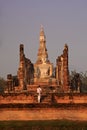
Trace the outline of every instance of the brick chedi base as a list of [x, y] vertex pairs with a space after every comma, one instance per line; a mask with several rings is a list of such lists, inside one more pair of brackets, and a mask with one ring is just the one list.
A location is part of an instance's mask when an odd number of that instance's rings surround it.
[[[44, 104], [87, 104], [87, 94], [74, 93], [73, 95], [69, 93], [58, 93], [60, 94], [56, 93], [47, 93], [43, 92], [41, 98], [41, 103]], [[1, 95], [0, 96], [0, 104], [24, 104], [22, 105], [27, 104], [33, 104], [38, 103], [37, 100], [37, 93], [34, 94], [33, 92], [29, 93], [31, 92], [25, 92], [20, 93], [12, 93]]]
[[87, 121], [87, 111], [86, 107], [82, 107], [78, 105], [78, 107], [73, 106], [71, 107], [65, 107], [65, 105], [62, 107], [58, 107], [60, 108], [55, 107], [51, 108], [47, 107], [49, 108], [41, 108], [39, 107], [23, 109], [24, 108], [19, 109], [21, 108], [17, 109], [19, 108], [16, 109], [16, 108], [11, 109], [13, 108], [10, 109], [10, 108], [1, 109], [0, 116], [0, 121], [19, 120], [40, 120], [38, 121], [43, 120], [58, 120], [62, 119], [65, 120], [63, 119], [72, 120]]

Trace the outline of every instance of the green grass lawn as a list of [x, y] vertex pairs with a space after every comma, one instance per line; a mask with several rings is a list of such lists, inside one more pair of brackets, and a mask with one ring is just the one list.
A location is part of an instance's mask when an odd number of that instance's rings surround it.
[[53, 120], [49, 121], [0, 121], [0, 130], [87, 130], [87, 123], [85, 120], [84, 122], [82, 121], [83, 122], [79, 121], [75, 121], [61, 120]]

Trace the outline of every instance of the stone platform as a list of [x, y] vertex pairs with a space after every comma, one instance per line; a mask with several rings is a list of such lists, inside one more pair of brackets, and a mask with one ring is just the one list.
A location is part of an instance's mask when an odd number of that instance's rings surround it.
[[37, 96], [36, 96], [32, 93], [10, 93], [8, 94], [0, 95], [0, 120], [58, 120], [62, 119], [75, 120], [87, 121], [87, 94], [75, 93], [73, 95], [69, 93], [47, 93], [47, 95], [43, 95], [43, 99], [41, 103], [37, 103]]
[[40, 106], [36, 104], [35, 107], [33, 103], [33, 105], [30, 105], [34, 107], [30, 108], [32, 107], [28, 108], [2, 108], [4, 109], [0, 108], [0, 121], [21, 120], [26, 120], [24, 121], [29, 120], [59, 120], [63, 119], [72, 120], [87, 121], [87, 107], [85, 106], [78, 105], [78, 107], [73, 105], [74, 106], [70, 106], [72, 107], [64, 105], [60, 107], [46, 107], [48, 105], [45, 105], [45, 107], [42, 107], [43, 105], [41, 104]]
[[[47, 92], [43, 91], [41, 98], [41, 103], [45, 103], [50, 104], [48, 103], [53, 104], [51, 103], [60, 104], [60, 103], [67, 104], [81, 104], [79, 103], [84, 104], [86, 104], [87, 102], [87, 94], [85, 93], [57, 93], [53, 92], [53, 90], [49, 92], [49, 88]], [[19, 93], [9, 93], [1, 95], [0, 96], [0, 104], [5, 104], [14, 103], [21, 104], [19, 103], [24, 104], [28, 104], [35, 103], [39, 102], [37, 100], [37, 93], [35, 92], [22, 91], [21, 93], [17, 92]]]

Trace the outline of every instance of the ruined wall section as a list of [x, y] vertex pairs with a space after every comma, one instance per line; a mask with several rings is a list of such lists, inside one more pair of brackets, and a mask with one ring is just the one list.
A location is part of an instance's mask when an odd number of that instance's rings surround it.
[[68, 48], [67, 44], [65, 44], [63, 52], [63, 54], [56, 59], [56, 78], [58, 82], [58, 85], [62, 87], [62, 88], [66, 93], [69, 89], [69, 74], [68, 61]]
[[9, 92], [13, 90], [13, 78], [11, 74], [9, 74], [7, 75], [7, 79], [6, 83], [7, 87], [5, 91], [7, 90]]
[[27, 59], [25, 56], [24, 51], [24, 46], [22, 43], [20, 46], [20, 59], [18, 71], [18, 77], [20, 89], [21, 90], [27, 89], [27, 84], [30, 84], [31, 80], [32, 78], [33, 80], [33, 71], [34, 73], [33, 65], [30, 60], [31, 59]]
[[[54, 107], [59, 105], [60, 104], [67, 104], [67, 105], [71, 104], [71, 106], [75, 104], [77, 104], [79, 108], [79, 104], [83, 104], [84, 107], [85, 105], [87, 109], [87, 94], [85, 93], [72, 93], [74, 94], [70, 93], [61, 93], [63, 94], [57, 93], [53, 93], [55, 94], [49, 93], [49, 95], [46, 95], [42, 94], [41, 101], [41, 107], [43, 103], [44, 105], [44, 103], [48, 105], [47, 106], [54, 104]], [[3, 104], [1, 105], [5, 104], [9, 104], [7, 105], [11, 104], [16, 105], [14, 104], [19, 104], [20, 107], [20, 104], [25, 105], [23, 104], [38, 103], [38, 98], [36, 93], [33, 93], [29, 92], [27, 93], [9, 93], [1, 95], [0, 96], [0, 105]]]

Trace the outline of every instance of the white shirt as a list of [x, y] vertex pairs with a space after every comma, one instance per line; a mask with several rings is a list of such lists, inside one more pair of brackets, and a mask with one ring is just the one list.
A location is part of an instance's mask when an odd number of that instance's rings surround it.
[[40, 95], [42, 91], [43, 90], [39, 87], [38, 89], [37, 87], [37, 93]]

